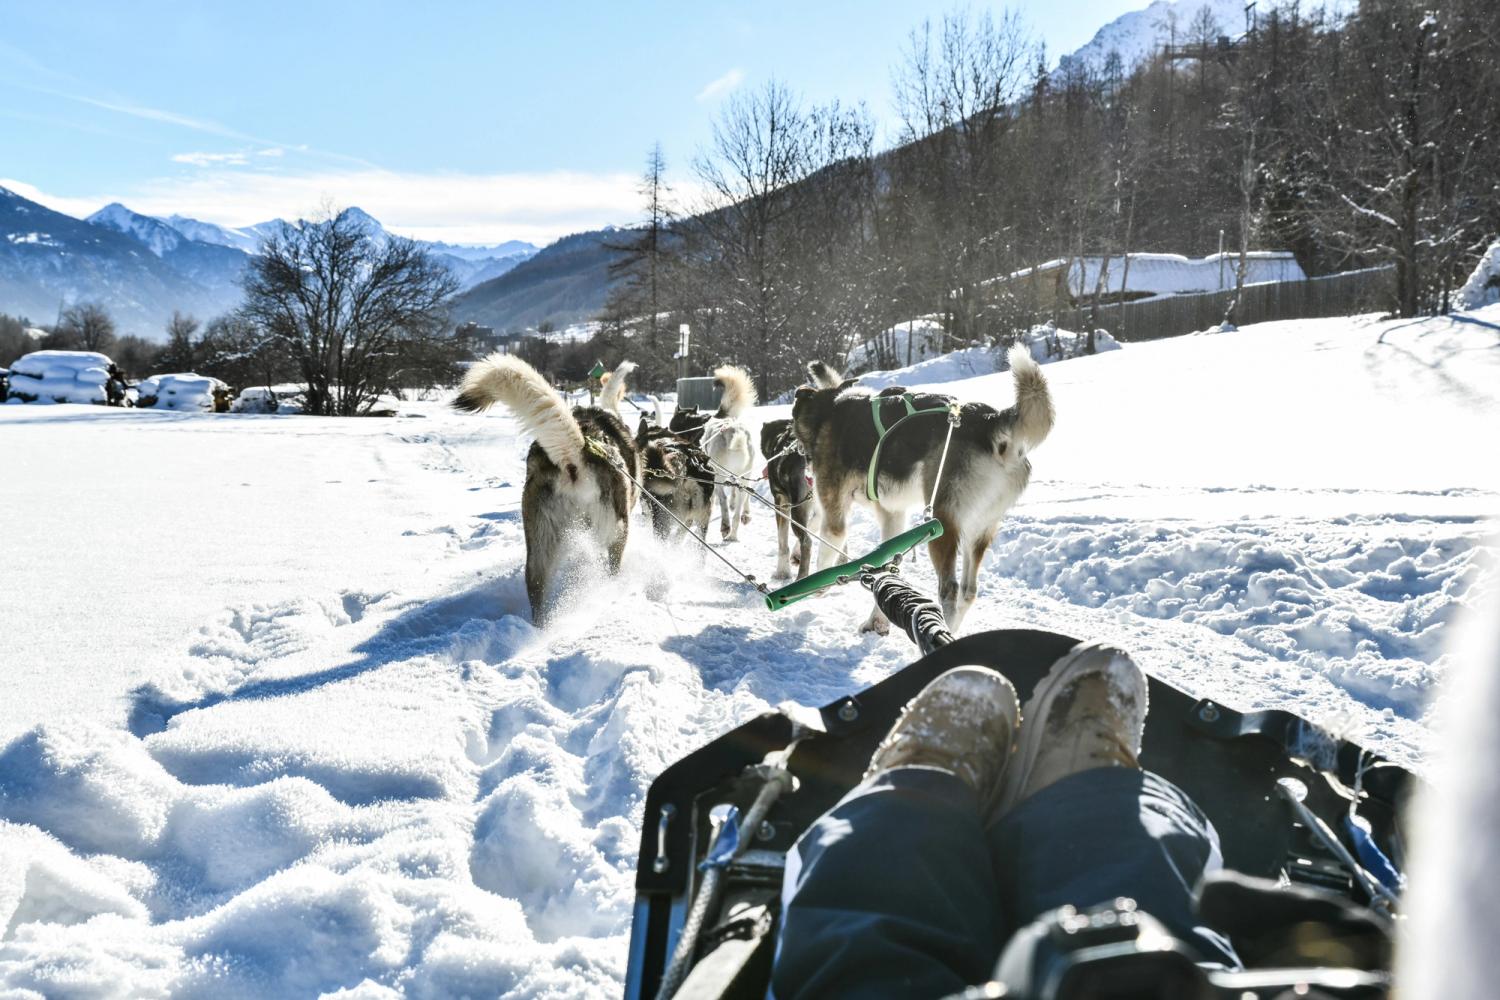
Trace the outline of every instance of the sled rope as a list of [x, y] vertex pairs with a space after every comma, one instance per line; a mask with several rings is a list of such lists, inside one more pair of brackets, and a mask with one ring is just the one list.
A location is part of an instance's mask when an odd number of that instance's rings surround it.
[[741, 570], [698, 535], [662, 501], [647, 490], [641, 482], [624, 467], [623, 463], [611, 462], [618, 471], [637, 486], [641, 494], [656, 504], [682, 528], [686, 535], [723, 563], [734, 573], [763, 595], [769, 595], [769, 589], [767, 585], [756, 580], [754, 576]]
[[951, 401], [947, 409], [948, 413], [947, 429], [933, 488], [923, 513], [923, 520], [932, 519], [937, 493], [940, 486], [953, 431], [959, 425], [960, 413], [957, 401]]
[[761, 780], [761, 786], [743, 821], [739, 820], [737, 810], [732, 807], [709, 848], [709, 857], [699, 866], [705, 875], [694, 897], [667, 968], [662, 977], [656, 996], [657, 1000], [670, 1000], [678, 991], [691, 969], [703, 928], [710, 915], [718, 912], [725, 871], [748, 847], [772, 806], [783, 793], [796, 788], [798, 782], [787, 767], [788, 760], [801, 741], [798, 737], [782, 749], [768, 753], [761, 763], [745, 769], [745, 774]]
[[719, 471], [725, 479], [723, 485], [741, 490], [759, 503], [787, 518], [789, 523], [801, 529], [824, 545], [848, 559], [853, 559], [846, 550], [830, 541], [791, 516], [789, 509], [784, 511], [780, 506], [760, 495], [758, 490], [746, 484], [760, 480], [749, 480], [732, 472], [705, 455], [706, 460]]

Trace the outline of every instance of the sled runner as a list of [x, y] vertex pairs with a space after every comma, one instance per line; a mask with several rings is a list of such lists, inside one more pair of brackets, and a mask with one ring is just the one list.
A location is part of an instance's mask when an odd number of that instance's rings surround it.
[[[751, 720], [669, 767], [652, 785], [645, 804], [626, 988], [630, 1000], [656, 997], [664, 977], [682, 984], [677, 997], [764, 997], [768, 986], [785, 855], [801, 833], [859, 782], [870, 755], [906, 703], [930, 681], [956, 666], [977, 665], [1002, 671], [1024, 701], [1053, 663], [1079, 641], [1056, 633], [1019, 629], [993, 631], [951, 640], [936, 607], [891, 573], [866, 576], [881, 607], [927, 654], [881, 683], [811, 712], [770, 713]], [[1150, 707], [1140, 763], [1184, 789], [1219, 830], [1226, 869], [1336, 891], [1357, 902], [1384, 908], [1390, 892], [1377, 885], [1401, 867], [1403, 851], [1396, 813], [1412, 775], [1286, 711], [1243, 712], [1150, 678]], [[673, 955], [685, 933], [689, 942], [685, 968], [672, 969]], [[1383, 995], [1354, 991], [1332, 996]]]

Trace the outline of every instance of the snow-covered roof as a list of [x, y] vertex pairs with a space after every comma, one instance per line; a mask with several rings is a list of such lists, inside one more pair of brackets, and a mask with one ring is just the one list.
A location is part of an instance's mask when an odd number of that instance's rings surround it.
[[[1069, 289], [1076, 295], [1091, 295], [1097, 286], [1101, 270], [1105, 271], [1105, 293], [1146, 292], [1158, 295], [1185, 294], [1218, 291], [1234, 287], [1239, 260], [1239, 253], [1214, 254], [1199, 259], [1168, 253], [1132, 253], [1113, 257], [1089, 255], [1078, 258], [1060, 258], [1012, 273], [1005, 280], [1009, 282], [1039, 277], [1051, 277], [1065, 270]], [[1290, 251], [1251, 251], [1246, 256], [1247, 284], [1306, 280], [1306, 275]]]

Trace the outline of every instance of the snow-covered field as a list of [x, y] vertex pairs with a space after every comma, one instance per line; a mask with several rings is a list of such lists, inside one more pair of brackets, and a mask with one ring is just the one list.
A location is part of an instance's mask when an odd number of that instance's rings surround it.
[[[403, 418], [358, 420], [117, 410], [72, 405], [0, 407], [0, 664], [0, 994], [49, 997], [610, 996], [622, 981], [641, 804], [650, 781], [668, 763], [767, 706], [789, 699], [815, 705], [883, 678], [912, 657], [904, 638], [854, 634], [866, 602], [854, 587], [773, 614], [715, 563], [687, 549], [664, 550], [637, 524], [619, 580], [580, 564], [565, 610], [544, 633], [528, 624], [519, 502], [526, 445], [507, 416], [463, 417], [424, 403]], [[1492, 585], [1480, 569], [1500, 491], [1500, 306], [1465, 316], [1417, 322], [1303, 321], [1144, 344], [1047, 366], [1060, 417], [1052, 437], [1034, 454], [1034, 484], [997, 536], [966, 631], [1025, 624], [1125, 640], [1151, 672], [1241, 707], [1284, 705], [1329, 722], [1403, 761], [1419, 765], [1429, 743], [1427, 694], [1445, 667], [1451, 620]], [[774, 528], [761, 511], [726, 554], [762, 577], [774, 567]], [[1007, 404], [1008, 373], [945, 383], [946, 392]], [[930, 591], [931, 568], [915, 560], [909, 575]]]

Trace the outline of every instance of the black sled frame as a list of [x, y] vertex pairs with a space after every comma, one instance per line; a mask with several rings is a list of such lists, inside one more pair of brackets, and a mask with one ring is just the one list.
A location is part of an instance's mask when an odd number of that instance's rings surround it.
[[[680, 997], [766, 997], [785, 854], [803, 832], [858, 782], [875, 747], [909, 699], [941, 673], [964, 664], [994, 668], [1009, 677], [1023, 702], [1054, 661], [1080, 640], [1054, 633], [1020, 629], [985, 632], [948, 642], [912, 628], [912, 638], [929, 653], [872, 688], [821, 707], [822, 733], [809, 734], [784, 714], [770, 712], [742, 725], [666, 769], [650, 787], [645, 805], [625, 996], [630, 1000], [655, 998], [701, 878], [699, 869], [713, 838], [714, 808], [733, 804], [744, 817], [763, 787], [754, 766], [800, 737], [786, 764], [797, 784], [779, 797], [757, 828], [740, 831], [749, 846], [724, 872], [716, 911], [707, 916], [695, 956], [695, 972]], [[1399, 866], [1404, 853], [1397, 815], [1411, 776], [1350, 742], [1334, 739], [1295, 714], [1283, 711], [1241, 712], [1217, 702], [1193, 697], [1153, 677], [1141, 763], [1184, 789], [1213, 821], [1220, 834], [1226, 868], [1340, 891], [1365, 902], [1349, 871], [1299, 818], [1277, 787], [1282, 778], [1297, 779], [1306, 789], [1305, 808], [1336, 832], [1351, 809], [1346, 789], [1360, 788], [1359, 813], [1372, 825], [1374, 842]]]

